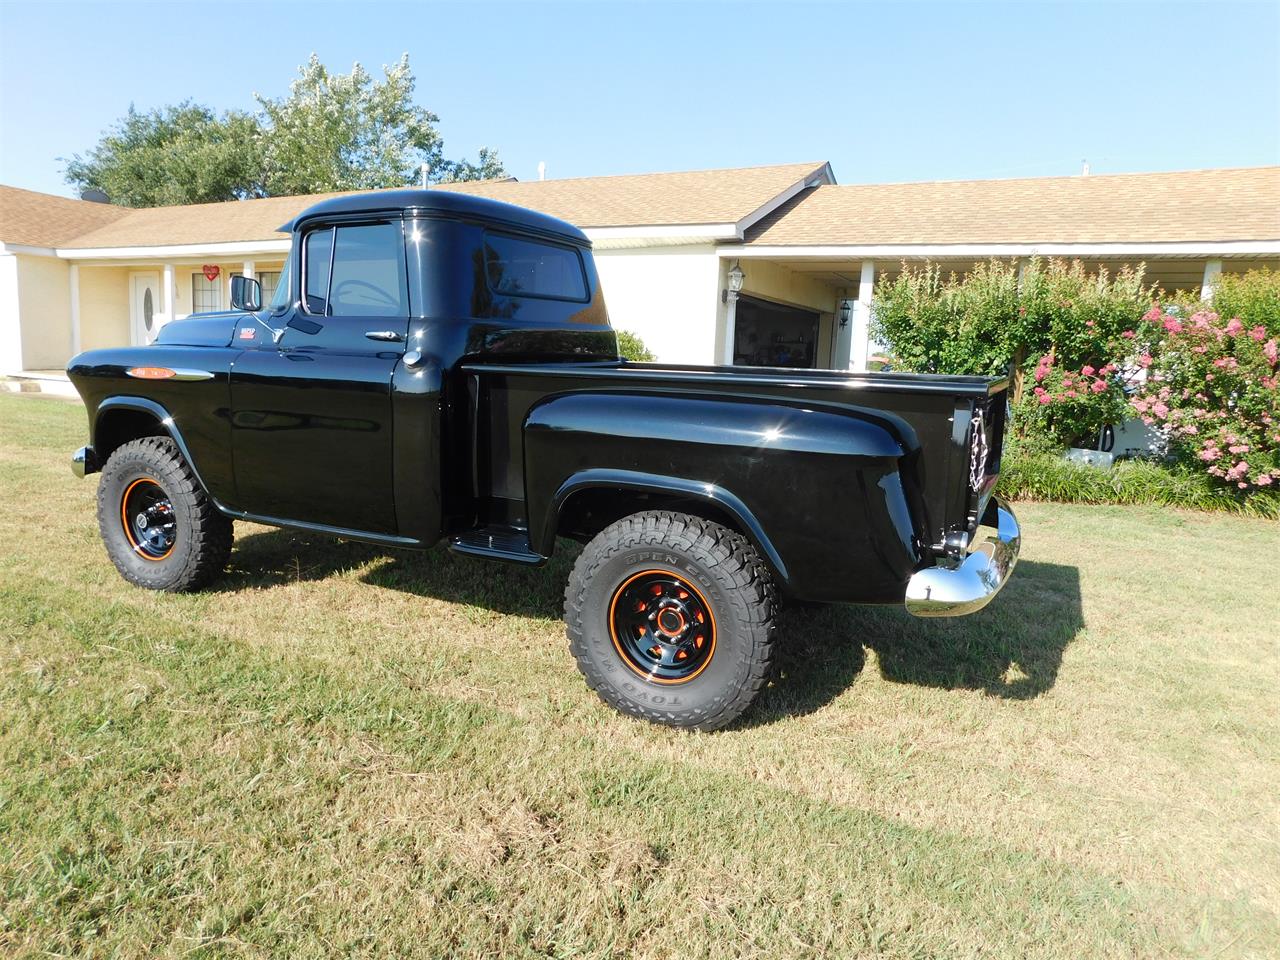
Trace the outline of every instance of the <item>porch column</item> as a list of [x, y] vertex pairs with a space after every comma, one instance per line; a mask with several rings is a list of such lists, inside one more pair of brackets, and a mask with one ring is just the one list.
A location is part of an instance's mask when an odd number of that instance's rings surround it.
[[246, 261], [243, 263], [242, 274], [246, 279], [252, 279], [256, 278], [256, 265], [255, 261]]
[[864, 260], [862, 264], [857, 298], [853, 307], [853, 313], [849, 369], [855, 371], [866, 371], [869, 357], [869, 328], [875, 277], [875, 260]]
[[1201, 295], [1203, 301], [1212, 302], [1216, 282], [1223, 269], [1223, 264], [1221, 260], [1210, 260], [1206, 262], [1203, 275]]
[[163, 288], [165, 311], [164, 319], [165, 323], [176, 319], [176, 292], [175, 267], [171, 262], [163, 265]]
[[71, 355], [75, 356], [81, 352], [81, 329], [79, 268], [78, 264], [72, 262], [69, 267], [70, 326], [71, 334]]
[[726, 291], [726, 309], [725, 338], [723, 347], [722, 364], [732, 366], [734, 359], [734, 350], [736, 335], [736, 310], [739, 294], [733, 291]]

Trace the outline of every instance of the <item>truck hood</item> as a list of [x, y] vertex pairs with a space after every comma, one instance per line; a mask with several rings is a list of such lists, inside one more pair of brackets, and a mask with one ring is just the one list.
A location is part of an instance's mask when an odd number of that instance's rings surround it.
[[155, 343], [167, 345], [210, 346], [227, 346], [231, 344], [238, 326], [244, 323], [255, 327], [259, 326], [255, 315], [244, 311], [220, 311], [215, 312], [195, 314], [182, 319], [172, 321], [163, 326], [156, 337]]

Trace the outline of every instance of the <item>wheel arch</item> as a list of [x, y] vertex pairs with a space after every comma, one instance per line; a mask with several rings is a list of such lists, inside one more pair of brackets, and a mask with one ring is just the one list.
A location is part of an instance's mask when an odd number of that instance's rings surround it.
[[662, 509], [685, 513], [722, 524], [747, 538], [761, 555], [779, 586], [785, 589], [789, 581], [787, 566], [758, 519], [736, 495], [722, 486], [688, 479], [612, 469], [587, 469], [574, 474], [564, 481], [555, 493], [542, 530], [538, 532], [534, 550], [550, 556], [557, 534], [588, 538], [622, 517], [647, 510]]
[[98, 463], [104, 465], [113, 452], [127, 442], [149, 436], [163, 436], [173, 440], [204, 492], [212, 498], [187, 443], [169, 411], [159, 403], [145, 397], [108, 397], [100, 403], [94, 417], [91, 441]]

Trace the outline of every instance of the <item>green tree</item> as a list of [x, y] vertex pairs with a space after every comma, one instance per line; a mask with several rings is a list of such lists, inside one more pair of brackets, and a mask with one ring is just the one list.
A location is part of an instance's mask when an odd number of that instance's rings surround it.
[[263, 112], [265, 155], [264, 179], [270, 196], [405, 186], [418, 181], [422, 164], [429, 165], [431, 181], [479, 179], [506, 175], [494, 151], [483, 149], [477, 162], [444, 160], [437, 115], [412, 103], [415, 82], [406, 53], [395, 65], [384, 67], [384, 80], [377, 81], [357, 62], [349, 75], [332, 73], [313, 54], [291, 84], [289, 96], [275, 100], [255, 95]]
[[128, 113], [105, 133], [97, 145], [84, 156], [76, 153], [66, 165], [66, 181], [80, 189], [96, 188], [105, 192], [114, 204], [135, 207], [223, 201], [263, 195], [261, 137], [258, 122], [249, 114], [231, 111], [220, 116], [208, 107], [188, 101], [140, 113], [131, 104]]
[[357, 62], [349, 75], [329, 71], [313, 53], [284, 98], [272, 99], [255, 94], [261, 112], [257, 115], [232, 111], [218, 116], [212, 109], [189, 101], [140, 114], [133, 108], [83, 157], [77, 153], [66, 165], [66, 179], [78, 188], [101, 188], [114, 203], [126, 206], [151, 206], [402, 186], [419, 183], [421, 165], [428, 164], [432, 182], [502, 178], [507, 174], [494, 149], [480, 148], [476, 159], [446, 160], [435, 114], [413, 103], [415, 82], [406, 54], [377, 81]]

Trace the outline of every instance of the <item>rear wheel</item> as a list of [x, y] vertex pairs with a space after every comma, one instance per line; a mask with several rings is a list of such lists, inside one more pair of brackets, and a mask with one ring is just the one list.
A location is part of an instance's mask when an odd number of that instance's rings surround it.
[[164, 591], [191, 591], [206, 585], [222, 572], [229, 558], [232, 540], [232, 522], [218, 511], [204, 492], [173, 441], [165, 437], [145, 437], [125, 444], [113, 451], [104, 468], [98, 490], [98, 517], [100, 532], [110, 558], [124, 578], [137, 586]]
[[771, 660], [776, 599], [770, 574], [751, 544], [734, 531], [702, 518], [655, 510], [623, 518], [601, 532], [582, 550], [567, 586], [565, 614], [570, 647], [587, 682], [605, 702], [623, 712], [661, 724], [703, 730], [722, 728], [742, 714], [754, 701], [766, 681]]

